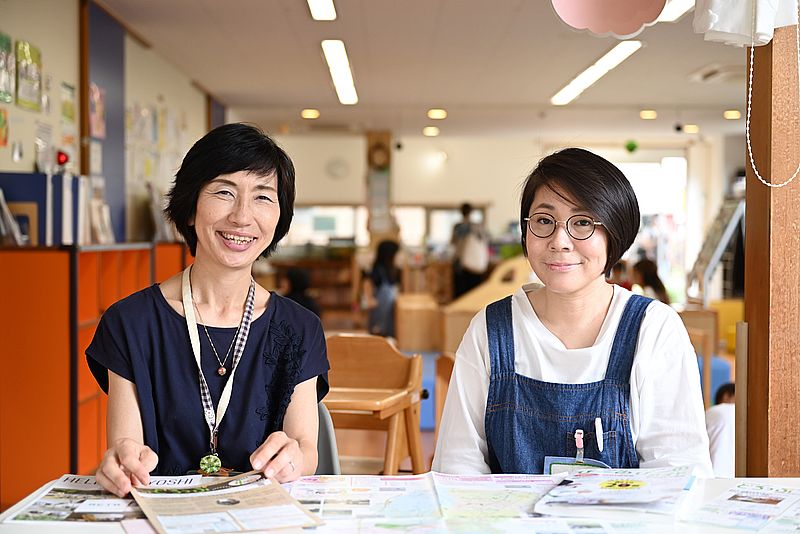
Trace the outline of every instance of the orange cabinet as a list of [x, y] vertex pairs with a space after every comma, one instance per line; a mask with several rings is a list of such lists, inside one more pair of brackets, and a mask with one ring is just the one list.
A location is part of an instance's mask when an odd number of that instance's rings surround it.
[[0, 364], [3, 370], [0, 374], [0, 511], [4, 510], [44, 483], [65, 473], [92, 474], [106, 449], [106, 424], [107, 398], [97, 385], [86, 363], [85, 350], [92, 338], [102, 313], [114, 302], [153, 283], [157, 264], [160, 275], [166, 277], [180, 271], [183, 265], [183, 245], [142, 243], [83, 247], [0, 249]]

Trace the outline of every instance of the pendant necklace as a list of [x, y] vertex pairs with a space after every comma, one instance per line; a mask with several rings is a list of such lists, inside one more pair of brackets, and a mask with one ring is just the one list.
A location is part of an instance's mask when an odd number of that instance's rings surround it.
[[[208, 475], [222, 471], [222, 463], [217, 450], [219, 428], [226, 412], [231, 396], [236, 370], [247, 341], [254, 308], [255, 294], [255, 281], [251, 278], [250, 286], [245, 303], [243, 315], [232, 344], [234, 348], [230, 376], [223, 390], [215, 412], [210, 392], [202, 370], [200, 355], [200, 346], [198, 330], [193, 303], [191, 283], [191, 266], [184, 270], [182, 277], [182, 298], [189, 336], [198, 371], [199, 386], [204, 415], [209, 431], [209, 452], [200, 459], [199, 466], [202, 473]], [[221, 375], [225, 375], [223, 362], [219, 362], [220, 368], [217, 373]]]
[[233, 347], [241, 325], [241, 321], [236, 331], [227, 351], [224, 359], [220, 360], [219, 356], [211, 337], [207, 329], [205, 322], [202, 317], [194, 299], [193, 300], [193, 304], [200, 320], [213, 352], [219, 364], [217, 372], [218, 376], [224, 376], [227, 372], [225, 365]]

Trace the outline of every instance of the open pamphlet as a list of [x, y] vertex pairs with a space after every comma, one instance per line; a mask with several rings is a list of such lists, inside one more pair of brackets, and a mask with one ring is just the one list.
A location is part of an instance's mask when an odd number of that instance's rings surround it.
[[596, 469], [578, 470], [567, 475], [562, 482], [551, 490], [538, 501], [534, 508], [536, 512], [547, 515], [574, 516], [592, 516], [600, 510], [619, 510], [656, 513], [674, 515], [691, 487], [693, 480], [691, 466], [642, 469]]
[[275, 481], [265, 477], [262, 472], [253, 471], [234, 477], [220, 479], [211, 483], [187, 488], [134, 488], [131, 493], [155, 530], [161, 534], [186, 534], [208, 532], [240, 532], [298, 527], [314, 527], [321, 524], [320, 520], [305, 509]]
[[686, 521], [707, 523], [723, 527], [772, 533], [800, 531], [800, 488], [781, 487], [777, 485], [753, 483], [739, 483], [697, 509], [688, 512], [681, 518]]
[[[119, 498], [103, 489], [93, 476], [64, 475], [45, 489], [43, 493], [22, 509], [5, 520], [4, 523], [37, 522], [57, 523], [62, 522], [116, 522], [146, 517], [132, 497]], [[150, 488], [186, 488], [199, 485], [202, 478], [199, 474], [173, 477], [151, 477]]]
[[427, 474], [407, 476], [366, 476], [350, 475], [305, 477], [287, 485], [291, 494], [310, 511], [319, 514], [326, 523], [315, 530], [316, 534], [341, 533], [353, 534], [384, 532], [393, 534], [427, 532], [493, 532], [535, 534], [540, 533], [610, 533], [670, 532], [640, 519], [635, 521], [617, 519], [542, 517], [534, 511], [535, 503], [563, 480], [563, 475], [448, 475], [432, 472]]

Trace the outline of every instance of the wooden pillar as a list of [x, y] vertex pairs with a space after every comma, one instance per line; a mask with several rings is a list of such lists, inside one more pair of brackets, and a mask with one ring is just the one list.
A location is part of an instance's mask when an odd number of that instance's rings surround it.
[[[784, 188], [769, 188], [758, 181], [752, 168], [748, 163], [746, 183], [745, 262], [745, 320], [748, 324], [747, 403], [747, 476], [800, 476], [800, 441], [797, 436], [800, 419], [800, 177]], [[756, 166], [761, 176], [768, 182], [779, 183], [790, 177], [800, 163], [800, 138], [797, 57], [794, 26], [776, 29], [772, 43], [755, 49], [750, 138]]]

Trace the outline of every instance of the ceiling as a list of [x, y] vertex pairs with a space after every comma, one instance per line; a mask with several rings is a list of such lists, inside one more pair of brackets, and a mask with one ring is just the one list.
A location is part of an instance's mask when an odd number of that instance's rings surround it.
[[[548, 0], [335, 0], [338, 17], [334, 22], [313, 21], [305, 0], [101, 0], [103, 5], [156, 51], [236, 113], [237, 118], [254, 122], [273, 132], [392, 130], [396, 135], [418, 135], [424, 126], [435, 123], [444, 135], [533, 135], [594, 136], [635, 134], [643, 137], [686, 136], [673, 131], [676, 123], [699, 123], [702, 133], [744, 133], [744, 120], [724, 121], [722, 110], [733, 108], [745, 111], [745, 49], [707, 42], [693, 32], [691, 12], [676, 23], [660, 23], [645, 29], [638, 37], [645, 46], [563, 109], [549, 105], [550, 96], [619, 42], [614, 37], [598, 37], [571, 29], [558, 18]], [[320, 46], [321, 39], [343, 39], [347, 48], [360, 101], [354, 106], [339, 105]], [[715, 83], [692, 81], [692, 74], [713, 65], [733, 68], [734, 75]], [[444, 107], [450, 115], [443, 121], [430, 121], [425, 114], [430, 107]], [[322, 117], [312, 122], [299, 118], [301, 108], [319, 108]], [[654, 121], [641, 121], [637, 113], [642, 108], [655, 108], [660, 116]]]

